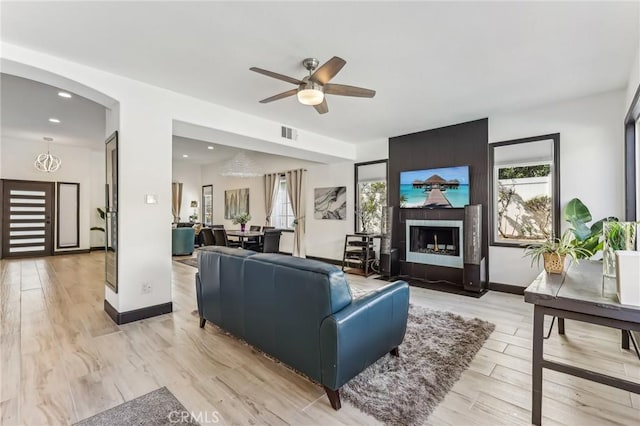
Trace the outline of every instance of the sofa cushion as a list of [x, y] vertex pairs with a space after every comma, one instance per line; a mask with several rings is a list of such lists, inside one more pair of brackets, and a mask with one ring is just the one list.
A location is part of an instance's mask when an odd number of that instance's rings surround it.
[[262, 261], [285, 267], [323, 275], [328, 278], [328, 298], [330, 309], [329, 315], [342, 309], [352, 302], [352, 295], [350, 289], [343, 272], [337, 266], [315, 260], [284, 255], [276, 254], [258, 254], [252, 257], [253, 260]]
[[[207, 318], [236, 335], [244, 336], [244, 286], [243, 282], [244, 270], [243, 266], [245, 259], [257, 253], [253, 251], [219, 246], [207, 246], [198, 251], [198, 269], [201, 280], [210, 284], [202, 288], [203, 297], [214, 302], [203, 306], [203, 312]], [[212, 255], [208, 255], [210, 251]]]

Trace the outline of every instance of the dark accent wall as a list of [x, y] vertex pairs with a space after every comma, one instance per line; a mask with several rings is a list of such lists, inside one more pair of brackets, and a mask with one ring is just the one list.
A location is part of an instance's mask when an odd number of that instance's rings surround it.
[[468, 165], [470, 176], [470, 204], [483, 204], [482, 230], [483, 234], [482, 254], [485, 259], [488, 274], [488, 136], [488, 118], [401, 136], [389, 138], [389, 177], [388, 201], [390, 206], [396, 207], [399, 212], [394, 218], [392, 234], [392, 247], [399, 248], [401, 263], [401, 274], [428, 281], [443, 280], [450, 281], [462, 285], [462, 269], [437, 266], [406, 262], [405, 232], [405, 223], [406, 219], [429, 220], [437, 219], [450, 220], [464, 220], [464, 209], [399, 209], [400, 172], [412, 170]]

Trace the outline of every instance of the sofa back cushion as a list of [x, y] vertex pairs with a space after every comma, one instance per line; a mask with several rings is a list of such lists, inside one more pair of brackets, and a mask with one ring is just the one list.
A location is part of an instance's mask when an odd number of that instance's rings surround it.
[[219, 246], [207, 246], [198, 251], [198, 269], [202, 286], [202, 298], [208, 302], [202, 305], [204, 317], [241, 338], [244, 334], [244, 287], [243, 283], [244, 271], [244, 260], [257, 253], [253, 251]]

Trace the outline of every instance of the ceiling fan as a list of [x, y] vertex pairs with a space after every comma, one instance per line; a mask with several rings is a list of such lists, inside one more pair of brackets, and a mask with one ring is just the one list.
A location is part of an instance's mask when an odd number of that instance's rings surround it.
[[318, 68], [319, 62], [317, 58], [307, 58], [302, 61], [302, 65], [309, 71], [309, 75], [305, 77], [301, 80], [256, 67], [251, 67], [250, 70], [264, 75], [297, 85], [298, 87], [262, 100], [259, 103], [267, 103], [296, 95], [300, 103], [313, 106], [319, 114], [323, 114], [328, 112], [328, 107], [325, 94], [357, 97], [372, 98], [377, 93], [373, 90], [353, 86], [337, 84], [329, 84], [329, 82], [345, 65], [346, 61], [341, 58], [335, 56]]

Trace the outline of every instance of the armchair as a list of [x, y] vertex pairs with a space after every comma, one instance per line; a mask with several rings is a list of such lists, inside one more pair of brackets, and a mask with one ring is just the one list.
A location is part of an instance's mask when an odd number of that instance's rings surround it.
[[194, 247], [195, 229], [188, 227], [181, 227], [177, 228], [172, 228], [172, 255], [190, 255], [194, 252]]

